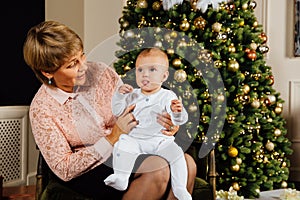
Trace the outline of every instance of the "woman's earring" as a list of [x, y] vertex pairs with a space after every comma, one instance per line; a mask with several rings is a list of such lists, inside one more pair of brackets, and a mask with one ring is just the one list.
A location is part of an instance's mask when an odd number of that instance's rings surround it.
[[51, 78], [48, 79], [48, 84], [51, 85], [52, 83]]

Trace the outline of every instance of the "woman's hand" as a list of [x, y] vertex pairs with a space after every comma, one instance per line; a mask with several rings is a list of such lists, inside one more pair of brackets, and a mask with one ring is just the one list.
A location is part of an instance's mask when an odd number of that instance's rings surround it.
[[172, 122], [171, 117], [168, 113], [164, 112], [162, 114], [158, 114], [157, 118], [157, 122], [165, 128], [165, 129], [161, 131], [164, 134], [168, 136], [172, 136], [179, 130], [179, 126], [178, 125], [174, 125]]
[[127, 109], [123, 112], [121, 116], [119, 116], [112, 130], [111, 134], [107, 135], [106, 138], [112, 145], [116, 143], [118, 140], [120, 135], [125, 133], [125, 134], [129, 133], [131, 129], [135, 127], [138, 123], [138, 122], [134, 117], [132, 113], [132, 112], [135, 107], [135, 105], [130, 105], [132, 106], [127, 107]]
[[124, 112], [119, 116], [116, 122], [116, 124], [123, 133], [129, 133], [137, 124], [138, 126], [138, 121], [137, 121], [132, 113], [135, 107], [135, 105], [130, 105], [132, 106], [128, 106]]

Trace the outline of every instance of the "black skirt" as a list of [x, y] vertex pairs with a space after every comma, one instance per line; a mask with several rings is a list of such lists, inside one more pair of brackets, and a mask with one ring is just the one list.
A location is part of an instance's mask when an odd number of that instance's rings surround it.
[[[105, 163], [100, 165], [93, 169], [69, 181], [65, 182], [56, 177], [57, 181], [61, 184], [79, 193], [92, 198], [96, 200], [103, 199], [121, 200], [123, 195], [127, 191], [120, 191], [112, 187], [105, 184], [104, 181], [107, 177], [113, 173], [112, 162], [112, 155]], [[151, 155], [147, 154], [147, 155], [144, 154], [139, 156], [136, 160], [134, 168], [129, 180], [129, 185], [133, 181], [135, 172], [139, 167], [144, 160]], [[166, 196], [168, 195], [170, 187], [170, 183], [165, 195]]]

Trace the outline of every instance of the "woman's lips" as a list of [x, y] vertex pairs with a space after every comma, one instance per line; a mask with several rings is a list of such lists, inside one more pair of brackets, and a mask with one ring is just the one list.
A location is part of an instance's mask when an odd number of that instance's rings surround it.
[[83, 75], [77, 76], [77, 80], [81, 80], [85, 78], [85, 74], [81, 74]]

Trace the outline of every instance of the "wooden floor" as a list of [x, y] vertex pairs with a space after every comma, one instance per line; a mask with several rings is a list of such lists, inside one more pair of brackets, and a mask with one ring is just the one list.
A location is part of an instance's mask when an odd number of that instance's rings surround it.
[[3, 200], [35, 200], [35, 185], [29, 185], [31, 186], [26, 186], [8, 187], [4, 187], [3, 190]]

